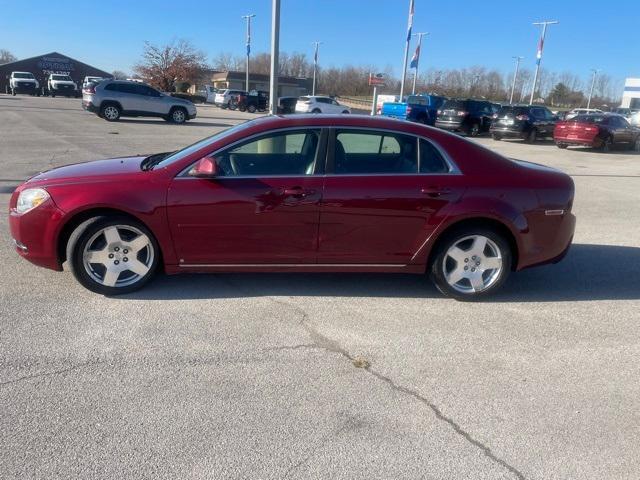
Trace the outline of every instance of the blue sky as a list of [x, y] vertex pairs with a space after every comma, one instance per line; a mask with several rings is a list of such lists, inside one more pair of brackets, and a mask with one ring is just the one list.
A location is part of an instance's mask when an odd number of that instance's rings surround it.
[[[591, 68], [599, 68], [618, 81], [630, 76], [640, 77], [640, 5], [638, 0], [617, 0], [606, 4], [589, 0], [524, 1], [520, 0], [464, 0], [452, 1], [416, 0], [414, 31], [429, 31], [422, 48], [421, 69], [429, 67], [446, 68], [480, 65], [508, 72], [512, 69], [512, 55], [524, 55], [523, 67], [533, 68], [539, 31], [531, 22], [544, 19], [559, 19], [561, 24], [549, 28], [542, 65], [554, 71], [571, 71], [586, 79]], [[144, 42], [164, 43], [176, 38], [186, 38], [212, 58], [220, 51], [243, 55], [245, 27], [241, 15], [251, 12], [257, 14], [253, 26], [252, 52], [269, 51], [271, 0], [143, 1], [129, 0], [77, 1], [56, 0], [53, 8], [50, 1], [0, 1], [0, 48], [6, 48], [21, 58], [57, 51], [108, 71], [117, 69], [129, 72], [140, 57]], [[281, 51], [304, 52], [311, 58], [313, 40], [322, 40], [320, 63], [325, 66], [345, 64], [391, 66], [398, 75], [401, 69], [409, 0], [282, 0], [281, 31]]]

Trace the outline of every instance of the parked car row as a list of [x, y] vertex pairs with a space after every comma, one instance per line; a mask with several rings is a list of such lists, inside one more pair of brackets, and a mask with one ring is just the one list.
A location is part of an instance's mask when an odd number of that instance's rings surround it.
[[[69, 75], [60, 73], [52, 73], [47, 76], [45, 84], [42, 86], [33, 73], [16, 71], [11, 73], [5, 93], [10, 94], [14, 96], [18, 94], [28, 94], [34, 96], [48, 95], [52, 97], [60, 96], [73, 97], [78, 97], [82, 94], [77, 85]], [[102, 77], [85, 76], [82, 86], [83, 88], [90, 82], [102, 80]]]
[[[351, 109], [347, 106], [341, 104], [334, 98], [328, 96], [312, 95], [313, 96], [289, 97], [280, 97], [278, 100], [278, 113], [290, 114], [291, 113], [331, 113], [346, 114], [351, 113]], [[250, 92], [240, 90], [227, 89], [216, 92], [214, 104], [223, 109], [246, 111], [253, 113], [257, 111], [265, 111], [268, 109], [269, 97], [269, 92], [265, 91], [258, 91], [254, 90]]]

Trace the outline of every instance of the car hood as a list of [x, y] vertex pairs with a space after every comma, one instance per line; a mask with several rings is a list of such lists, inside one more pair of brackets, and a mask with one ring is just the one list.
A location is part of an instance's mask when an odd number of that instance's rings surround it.
[[147, 155], [141, 156], [125, 157], [100, 160], [68, 165], [52, 169], [38, 174], [28, 180], [28, 183], [48, 184], [71, 183], [82, 181], [100, 180], [117, 176], [140, 172], [140, 164]]
[[36, 83], [36, 80], [31, 78], [13, 78], [12, 80], [15, 82], [23, 82]]

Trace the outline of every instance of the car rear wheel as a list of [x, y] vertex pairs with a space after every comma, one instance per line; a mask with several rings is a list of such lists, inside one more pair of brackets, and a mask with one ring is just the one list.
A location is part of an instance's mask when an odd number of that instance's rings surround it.
[[526, 139], [527, 142], [532, 144], [536, 142], [538, 134], [537, 129], [533, 128], [529, 131], [529, 132]]
[[602, 142], [601, 147], [602, 152], [607, 153], [611, 151], [613, 146], [613, 142], [611, 136], [607, 136]]
[[178, 107], [177, 107], [173, 109], [172, 110], [169, 115], [169, 119], [172, 123], [179, 124], [185, 123], [187, 118], [187, 113], [185, 109]]
[[322, 113], [321, 112], [321, 110], [317, 108], [314, 109], [310, 112], [316, 114]]
[[121, 110], [117, 105], [113, 104], [108, 104], [102, 106], [100, 114], [106, 120], [112, 122], [119, 120], [121, 114]]
[[247, 111], [250, 113], [255, 113], [257, 109], [255, 105], [251, 104], [249, 106], [248, 104]]
[[558, 148], [563, 149], [565, 149], [569, 146], [566, 144], [562, 143], [558, 143], [556, 144]]
[[494, 133], [492, 136], [493, 140], [498, 141], [502, 140], [502, 139], [501, 135], [497, 134]]
[[460, 300], [476, 300], [489, 295], [499, 289], [509, 275], [512, 263], [512, 253], [509, 245], [502, 235], [491, 229], [478, 227], [461, 229], [453, 232], [438, 244], [431, 267], [431, 277], [438, 289], [445, 295]]
[[479, 135], [480, 131], [480, 125], [477, 123], [473, 123], [469, 129], [469, 135], [472, 137], [476, 137]]
[[351, 113], [347, 110], [345, 110], [341, 112], [343, 113], [341, 114], [347, 114]]
[[137, 290], [143, 286], [154, 276], [159, 260], [159, 249], [152, 233], [141, 224], [126, 217], [94, 217], [79, 225], [70, 237], [67, 246], [67, 257], [73, 275], [86, 289], [105, 295], [115, 295], [127, 293]]

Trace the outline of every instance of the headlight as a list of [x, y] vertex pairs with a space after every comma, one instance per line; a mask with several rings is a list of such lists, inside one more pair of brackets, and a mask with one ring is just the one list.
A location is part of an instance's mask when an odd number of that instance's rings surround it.
[[24, 189], [19, 195], [16, 207], [16, 211], [21, 214], [25, 213], [37, 207], [50, 198], [49, 194], [46, 190], [39, 188]]

